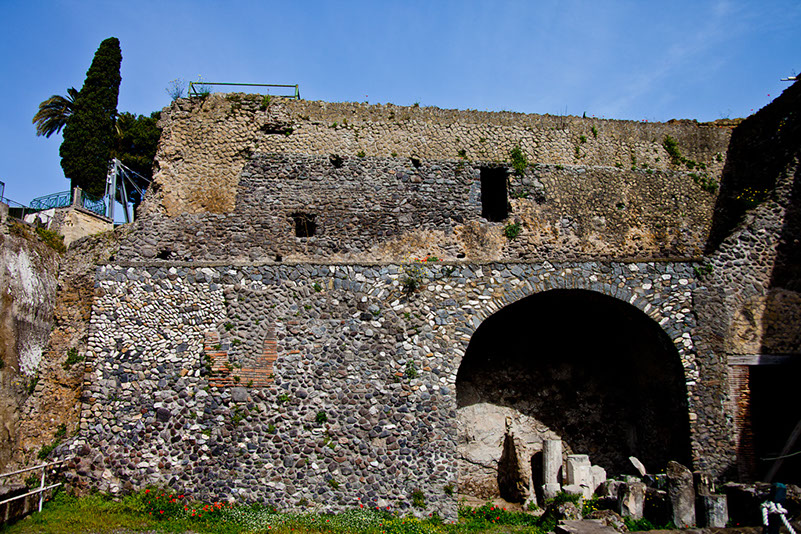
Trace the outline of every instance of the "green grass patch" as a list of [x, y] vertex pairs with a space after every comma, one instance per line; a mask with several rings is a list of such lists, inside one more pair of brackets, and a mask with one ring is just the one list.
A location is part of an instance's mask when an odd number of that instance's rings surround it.
[[555, 526], [547, 519], [521, 512], [511, 512], [489, 503], [477, 508], [459, 507], [459, 521], [447, 524], [434, 512], [424, 519], [403, 516], [389, 509], [358, 503], [354, 508], [338, 514], [298, 513], [283, 513], [264, 505], [239, 505], [218, 502], [208, 503], [193, 501], [189, 496], [167, 490], [152, 488], [116, 500], [106, 495], [96, 494], [78, 499], [62, 492], [46, 503], [42, 513], [31, 515], [15, 524], [4, 527], [5, 532], [13, 534], [30, 533], [66, 533], [83, 532], [108, 533], [124, 531], [146, 531], [207, 534], [229, 534], [273, 532], [290, 534], [357, 534], [440, 534], [520, 532], [543, 534]]

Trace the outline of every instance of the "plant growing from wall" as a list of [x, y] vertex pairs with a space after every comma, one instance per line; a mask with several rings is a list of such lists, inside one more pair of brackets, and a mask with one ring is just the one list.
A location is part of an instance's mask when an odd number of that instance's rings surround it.
[[405, 366], [404, 374], [406, 378], [413, 379], [418, 377], [418, 373], [417, 368], [415, 364], [412, 360], [408, 360]]
[[521, 223], [508, 223], [504, 228], [504, 234], [507, 239], [512, 240], [516, 238], [520, 234], [521, 228]]
[[411, 495], [412, 501], [412, 506], [420, 509], [425, 508], [426, 505], [424, 493], [418, 487], [412, 491]]
[[519, 146], [515, 146], [510, 152], [510, 158], [513, 169], [515, 175], [522, 176], [529, 164], [527, 157]]
[[84, 356], [80, 355], [78, 349], [72, 346], [67, 352], [67, 357], [63, 365], [63, 369], [67, 370], [74, 364], [84, 360]]

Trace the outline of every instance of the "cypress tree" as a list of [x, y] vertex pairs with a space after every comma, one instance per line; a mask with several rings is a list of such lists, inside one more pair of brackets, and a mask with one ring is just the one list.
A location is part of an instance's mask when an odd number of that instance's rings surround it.
[[74, 101], [74, 111], [67, 121], [60, 150], [61, 163], [65, 176], [70, 179], [72, 187], [80, 187], [88, 194], [98, 198], [103, 195], [110, 156], [115, 144], [114, 122], [116, 117], [119, 86], [121, 81], [120, 68], [122, 57], [118, 38], [111, 37], [101, 43], [90, 66], [83, 86]]

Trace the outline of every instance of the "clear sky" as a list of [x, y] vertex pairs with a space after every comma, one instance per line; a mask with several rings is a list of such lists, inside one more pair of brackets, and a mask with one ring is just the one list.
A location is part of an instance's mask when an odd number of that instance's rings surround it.
[[705, 121], [728, 117], [744, 117], [768, 103], [790, 84], [779, 80], [801, 70], [801, 0], [670, 0], [352, 0], [213, 1], [205, 0], [112, 1], [76, 0], [0, 0], [0, 75], [4, 96], [0, 101], [0, 181], [5, 182], [5, 197], [27, 205], [33, 197], [69, 189], [57, 155], [62, 136], [36, 137], [31, 120], [41, 101], [74, 85], [79, 90], [98, 44], [110, 35], [120, 39], [123, 57], [118, 110], [146, 114], [170, 104], [165, 89], [172, 79], [257, 83], [300, 84], [302, 98], [331, 101], [363, 101], [462, 109], [501, 110], [655, 121], [689, 118]]

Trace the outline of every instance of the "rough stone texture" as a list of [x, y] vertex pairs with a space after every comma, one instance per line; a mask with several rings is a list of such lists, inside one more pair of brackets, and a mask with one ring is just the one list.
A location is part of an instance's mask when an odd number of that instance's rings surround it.
[[[555, 437], [554, 433], [537, 420], [510, 408], [481, 403], [458, 408], [457, 412], [458, 446], [458, 484], [459, 493], [485, 499], [493, 498], [499, 495], [499, 467], [506, 437], [510, 433], [513, 437], [515, 456], [514, 462], [515, 467], [513, 479], [515, 484], [522, 483], [518, 500], [524, 501], [537, 500], [531, 490], [532, 486], [531, 459], [537, 453], [543, 450], [543, 442]], [[561, 466], [562, 455], [560, 447], [558, 464]]]
[[725, 153], [731, 130], [687, 121], [662, 124], [521, 114], [507, 112], [495, 113], [381, 105], [297, 101], [274, 99], [265, 106], [261, 95], [216, 94], [204, 99], [180, 99], [162, 112], [163, 133], [157, 158], [160, 170], [156, 178], [158, 193], [147, 205], [147, 210], [163, 210], [169, 216], [207, 211], [222, 213], [233, 210], [241, 172], [250, 155], [271, 153], [350, 157], [362, 153], [368, 157], [383, 158], [394, 157], [430, 160], [508, 161], [511, 149], [518, 145], [530, 161], [551, 165], [584, 165], [663, 170], [671, 168], [671, 160], [661, 143], [667, 134], [676, 139], [688, 158], [705, 163], [712, 178], [720, 174], [724, 161], [714, 155]]
[[53, 324], [53, 304], [56, 293], [56, 275], [59, 263], [58, 254], [38, 240], [33, 230], [12, 220], [8, 224], [3, 220], [0, 236], [0, 293], [2, 300], [0, 311], [0, 413], [0, 468], [6, 471], [20, 442], [19, 424], [21, 408], [31, 394], [45, 353], [49, 334]]
[[[704, 165], [705, 179], [718, 181], [741, 162], [728, 145], [730, 130], [687, 123], [658, 125], [512, 114], [267, 100], [243, 95], [216, 95], [204, 100], [178, 100], [164, 116], [165, 133], [158, 157], [160, 169], [139, 218], [113, 258], [97, 258], [97, 274], [75, 284], [94, 293], [88, 339], [83, 345], [85, 307], [76, 307], [75, 324], [59, 333], [87, 357], [81, 400], [79, 435], [56, 453], [77, 455], [69, 466], [72, 485], [120, 492], [152, 483], [173, 485], [199, 497], [267, 501], [288, 509], [305, 500], [338, 511], [360, 499], [409, 511], [411, 490], [423, 489], [428, 509], [453, 519], [457, 500], [443, 489], [459, 485], [460, 457], [456, 377], [472, 336], [488, 318], [530, 296], [578, 291], [594, 292], [631, 307], [659, 330], [678, 362], [675, 378], [686, 392], [686, 419], [694, 468], [729, 477], [743, 450], [749, 372], [728, 364], [752, 351], [797, 350], [796, 322], [780, 320], [799, 316], [797, 257], [794, 246], [797, 155], [783, 141], [781, 155], [765, 149], [779, 165], [775, 189], [703, 258], [697, 258], [716, 224], [712, 203], [731, 200], [724, 181], [720, 196], [701, 187], [697, 169], [671, 161], [661, 142], [674, 136], [685, 156]], [[509, 416], [534, 427], [537, 437], [504, 430], [481, 451], [484, 488], [507, 443], [516, 483], [526, 478], [526, 457], [546, 439], [566, 437], [533, 414], [516, 408]], [[493, 222], [482, 216], [481, 169], [503, 168], [517, 145], [532, 163], [521, 176], [509, 176], [509, 216]], [[767, 125], [753, 144], [769, 148], [782, 119], [794, 129], [799, 122], [783, 94], [766, 121], [758, 112], [751, 123]], [[565, 451], [590, 454], [600, 465], [627, 463], [628, 451], [596, 456], [591, 438], [578, 451], [567, 441]], [[644, 484], [630, 480], [625, 506], [629, 514], [641, 518]], [[295, 236], [297, 214], [315, 219], [315, 236]], [[571, 410], [571, 424], [592, 426], [595, 412], [581, 419]], [[504, 228], [519, 222], [520, 234], [514, 239], [504, 236]], [[415, 262], [430, 253], [449, 262]], [[750, 165], [760, 167], [758, 148]], [[575, 409], [560, 397], [560, 408]]]
[[675, 462], [669, 462], [666, 471], [668, 482], [668, 493], [670, 500], [672, 511], [672, 519], [674, 524], [680, 528], [687, 528], [694, 527], [696, 523], [695, 505], [696, 497], [692, 472], [685, 467]]
[[621, 491], [619, 505], [620, 506], [619, 513], [625, 517], [630, 517], [635, 520], [642, 519], [643, 516], [646, 488], [645, 484], [641, 482], [627, 482]]
[[[302, 498], [334, 509], [356, 500], [383, 499], [402, 509], [409, 506], [409, 488], [423, 488], [429, 508], [452, 517], [456, 500], [440, 491], [445, 485], [457, 485], [457, 445], [455, 380], [460, 360], [475, 328], [488, 315], [523, 296], [563, 285], [607, 291], [639, 307], [670, 331], [690, 383], [696, 366], [691, 340], [692, 318], [683, 312], [693, 283], [690, 266], [650, 263], [608, 266], [621, 275], [618, 287], [605, 286], [591, 281], [600, 264], [495, 264], [479, 266], [427, 264], [420, 290], [408, 296], [401, 282], [408, 265], [307, 265], [130, 267], [109, 265], [99, 268], [86, 356], [91, 372], [86, 375], [79, 438], [73, 444], [73, 451], [85, 446], [102, 451], [102, 456], [82, 455], [96, 465], [78, 464], [102, 490], [121, 491], [124, 480], [139, 486], [150, 483], [179, 484], [187, 491], [216, 498], [262, 498], [266, 487], [271, 501], [288, 508]], [[248, 387], [248, 401], [235, 402], [231, 388], [206, 388], [212, 378], [204, 360], [205, 333], [217, 331], [221, 349], [261, 346], [266, 329], [274, 329], [277, 342], [274, 383], [269, 387]], [[314, 422], [320, 411], [328, 414], [325, 425]], [[338, 490], [326, 481], [332, 478], [339, 482]]]
[[[724, 423], [721, 417], [706, 418], [699, 413], [699, 424], [710, 433], [716, 433], [729, 443], [729, 457], [707, 458], [702, 454], [694, 458], [694, 467], [717, 473], [729, 468], [731, 478], [750, 480], [763, 475], [767, 467], [758, 464], [752, 424], [761, 422], [764, 434], [781, 423], [776, 419], [751, 413], [751, 407], [760, 400], [786, 405], [781, 418], [797, 422], [801, 414], [795, 407], [797, 403], [791, 397], [777, 398], [776, 393], [785, 389], [772, 387], [752, 392], [753, 363], [737, 363], [739, 358], [775, 354], [797, 356], [801, 351], [798, 317], [801, 309], [800, 259], [798, 236], [801, 231], [799, 212], [801, 125], [798, 109], [801, 104], [801, 84], [795, 83], [773, 102], [744, 122], [730, 148], [720, 196], [713, 223], [715, 228], [694, 302], [699, 321], [699, 353], [730, 367], [725, 374], [720, 374], [721, 366], [701, 367], [700, 381], [709, 385], [702, 394], [704, 405], [722, 407], [734, 424], [734, 432], [723, 432]], [[792, 428], [762, 447], [762, 456], [769, 450], [780, 450]], [[777, 376], [789, 373], [778, 369]]]
[[711, 527], [726, 527], [729, 519], [727, 500], [727, 495], [701, 495], [699, 500], [701, 515], [700, 526]]
[[[32, 392], [20, 407], [20, 419], [17, 430], [17, 442], [14, 447], [13, 466], [21, 466], [39, 462], [38, 454], [44, 444], [48, 446], [54, 443], [59, 427], [63, 425], [68, 437], [77, 432], [83, 387], [85, 348], [89, 333], [89, 322], [95, 290], [94, 272], [97, 264], [106, 261], [116, 251], [119, 234], [124, 234], [125, 230], [77, 239], [60, 259], [57, 277], [52, 279], [53, 284], [58, 283], [58, 290], [49, 302], [53, 328], [48, 330], [46, 336], [46, 349], [36, 370], [37, 380]], [[68, 366], [67, 361], [71, 351], [79, 360]]]

